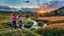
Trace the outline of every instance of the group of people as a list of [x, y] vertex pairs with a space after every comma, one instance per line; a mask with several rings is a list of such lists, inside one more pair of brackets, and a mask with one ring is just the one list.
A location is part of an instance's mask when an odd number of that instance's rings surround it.
[[12, 28], [16, 29], [16, 22], [20, 23], [19, 24], [19, 30], [23, 29], [22, 28], [22, 15], [20, 13], [17, 17], [16, 14], [13, 13], [11, 17], [12, 21]]

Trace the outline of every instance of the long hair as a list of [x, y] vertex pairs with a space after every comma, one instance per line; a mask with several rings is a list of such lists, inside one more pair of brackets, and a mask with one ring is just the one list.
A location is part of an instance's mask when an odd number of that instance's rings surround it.
[[21, 13], [19, 16], [20, 17], [22, 17]]
[[14, 14], [11, 14], [11, 16], [15, 16], [17, 14], [12, 13]]

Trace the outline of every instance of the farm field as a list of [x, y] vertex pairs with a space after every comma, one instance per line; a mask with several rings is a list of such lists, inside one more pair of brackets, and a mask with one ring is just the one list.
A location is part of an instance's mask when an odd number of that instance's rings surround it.
[[51, 24], [46, 27], [49, 29], [53, 29], [58, 30], [62, 29], [60, 30], [64, 30], [64, 23], [58, 23], [54, 24]]
[[53, 16], [51, 17], [39, 17], [36, 19], [41, 20], [48, 20], [53, 21], [64, 20], [64, 16], [59, 16], [61, 17], [57, 16]]

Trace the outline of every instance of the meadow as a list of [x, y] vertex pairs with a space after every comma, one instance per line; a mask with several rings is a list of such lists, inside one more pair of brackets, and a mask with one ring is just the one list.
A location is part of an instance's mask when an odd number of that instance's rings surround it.
[[[12, 27], [12, 23], [11, 14], [14, 12], [10, 13], [5, 12], [7, 13], [3, 12], [5, 13], [0, 12], [0, 30], [3, 29], [8, 29]], [[28, 18], [23, 17], [22, 19], [22, 23], [25, 24], [27, 24], [27, 22], [32, 22], [27, 19]], [[17, 15], [18, 17], [18, 13], [16, 13]], [[17, 24], [18, 26], [18, 21]]]
[[[64, 20], [63, 20], [64, 16], [61, 16], [59, 17], [58, 16], [56, 17], [56, 16], [55, 17], [43, 17], [44, 18], [44, 20], [38, 20], [39, 16], [35, 14], [32, 13], [21, 13], [23, 18], [22, 20], [22, 23], [25, 24], [25, 26], [26, 28], [30, 28], [33, 23], [30, 20], [28, 20], [28, 18], [31, 18], [32, 20], [34, 20], [38, 22], [38, 24], [44, 24], [45, 23], [47, 24], [48, 23], [48, 26], [47, 27], [42, 26], [39, 28], [38, 29], [33, 28], [34, 29], [28, 30], [24, 28], [24, 29], [21, 30], [21, 31], [18, 30], [18, 31], [15, 31], [13, 30], [13, 31], [6, 31], [6, 30], [9, 30], [12, 27], [12, 20], [11, 20], [11, 15], [13, 12], [12, 13], [8, 13], [8, 12], [7, 13], [5, 12], [3, 13], [3, 12], [0, 12], [0, 31], [2, 31], [3, 30], [4, 32], [0, 32], [0, 36], [64, 36]], [[17, 23], [17, 28], [18, 28], [18, 23]], [[18, 15], [19, 13], [16, 13]], [[52, 22], [49, 21], [51, 20]], [[52, 19], [54, 19], [52, 20]], [[59, 23], [59, 22], [61, 22]], [[58, 21], [57, 21], [58, 20]], [[60, 20], [61, 20], [61, 21]]]

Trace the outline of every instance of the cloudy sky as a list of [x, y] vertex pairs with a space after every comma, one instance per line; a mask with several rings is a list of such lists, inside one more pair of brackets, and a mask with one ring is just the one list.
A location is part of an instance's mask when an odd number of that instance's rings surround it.
[[59, 1], [63, 2], [63, 0], [34, 0], [29, 0], [30, 2], [31, 3], [26, 3], [23, 1], [28, 1], [26, 0], [0, 0], [0, 4], [4, 5], [13, 6], [20, 8], [21, 7], [39, 7], [37, 6], [38, 2], [39, 1], [39, 2], [42, 6], [43, 3], [47, 3], [53, 1]]
[[[42, 8], [46, 7], [47, 8], [42, 10], [49, 11], [52, 9], [53, 10], [57, 8], [63, 7], [64, 5], [64, 0], [28, 0], [29, 1], [31, 2], [27, 3], [24, 1], [28, 1], [26, 0], [0, 0], [0, 5], [4, 5], [8, 6], [12, 8], [12, 7], [19, 8], [23, 7], [28, 8], [39, 8], [41, 5]], [[43, 4], [44, 4], [44, 5], [43, 6]], [[41, 8], [40, 7], [40, 9], [41, 9]]]
[[[10, 5], [14, 6], [12, 5], [21, 6], [27, 6], [29, 4], [27, 4], [23, 1], [28, 1], [26, 0], [0, 0], [0, 2], [1, 2], [6, 5]], [[30, 3], [33, 3], [38, 4], [36, 2], [39, 0], [28, 0], [32, 2]], [[50, 0], [45, 0], [47, 2], [52, 1]], [[40, 0], [38, 1], [43, 2], [44, 0]]]
[[24, 1], [28, 1], [26, 0], [0, 0], [0, 4], [7, 5], [12, 7], [12, 6], [20, 8], [18, 7], [39, 7], [35, 5], [29, 5], [31, 4], [34, 3], [32, 4], [36, 3], [36, 0], [30, 0], [30, 3], [29, 4], [24, 2]]

